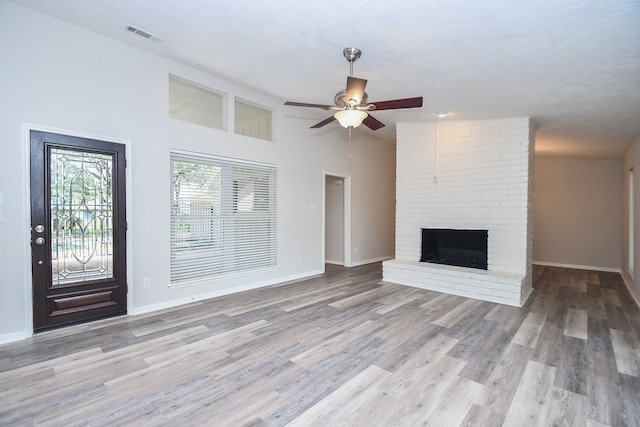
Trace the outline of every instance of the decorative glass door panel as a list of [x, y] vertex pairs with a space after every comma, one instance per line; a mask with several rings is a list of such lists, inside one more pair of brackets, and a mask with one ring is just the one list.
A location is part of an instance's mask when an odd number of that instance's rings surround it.
[[58, 286], [67, 283], [80, 282], [113, 277], [113, 178], [113, 156], [97, 153], [91, 153], [55, 148], [50, 150], [50, 190], [51, 234], [52, 286]]

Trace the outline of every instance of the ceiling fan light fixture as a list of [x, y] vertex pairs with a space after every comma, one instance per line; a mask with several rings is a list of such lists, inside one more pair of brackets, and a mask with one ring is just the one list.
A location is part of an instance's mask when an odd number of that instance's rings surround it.
[[347, 110], [342, 110], [335, 113], [334, 116], [338, 121], [340, 125], [346, 128], [351, 127], [358, 127], [368, 115], [365, 111], [354, 109], [345, 109]]

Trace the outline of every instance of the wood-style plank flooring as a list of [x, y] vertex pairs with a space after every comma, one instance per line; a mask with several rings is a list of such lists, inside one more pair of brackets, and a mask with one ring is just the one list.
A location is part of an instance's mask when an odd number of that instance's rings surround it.
[[0, 346], [0, 425], [100, 426], [105, 425], [326, 426], [640, 426], [640, 313], [618, 274], [544, 267], [534, 268], [534, 294], [523, 309], [382, 282], [380, 263], [353, 268], [329, 267], [323, 276], [226, 296], [142, 316], [112, 319], [54, 331], [17, 343]]

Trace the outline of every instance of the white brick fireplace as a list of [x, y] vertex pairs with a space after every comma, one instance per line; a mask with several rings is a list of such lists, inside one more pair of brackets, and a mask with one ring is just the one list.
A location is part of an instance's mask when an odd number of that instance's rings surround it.
[[[532, 291], [532, 214], [534, 133], [528, 117], [508, 119], [477, 121], [453, 121], [418, 123], [402, 123], [397, 125], [396, 228], [395, 259], [383, 262], [383, 280], [433, 290], [516, 306], [523, 306]], [[421, 228], [478, 229], [488, 230], [488, 269], [484, 270], [419, 262], [421, 251]]]

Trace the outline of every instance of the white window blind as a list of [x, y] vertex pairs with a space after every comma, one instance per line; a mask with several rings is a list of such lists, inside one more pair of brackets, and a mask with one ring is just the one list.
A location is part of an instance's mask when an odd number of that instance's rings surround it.
[[277, 266], [276, 166], [250, 163], [230, 159], [180, 153], [171, 153], [171, 281], [172, 285], [209, 277]]
[[224, 116], [223, 112], [224, 102], [224, 98], [221, 94], [169, 74], [169, 117], [173, 119], [220, 130], [224, 130]]

